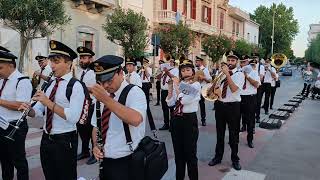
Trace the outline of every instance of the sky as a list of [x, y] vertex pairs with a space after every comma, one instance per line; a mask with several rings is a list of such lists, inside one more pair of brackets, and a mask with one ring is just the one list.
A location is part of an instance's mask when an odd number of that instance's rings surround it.
[[245, 11], [249, 13], [253, 13], [256, 8], [262, 5], [269, 7], [274, 3], [278, 4], [282, 3], [289, 7], [293, 7], [295, 19], [299, 20], [298, 21], [299, 27], [299, 32], [295, 38], [292, 44], [292, 48], [296, 57], [304, 57], [304, 53], [307, 48], [308, 44], [307, 37], [308, 39], [308, 32], [310, 28], [309, 25], [311, 24], [320, 23], [320, 0], [229, 0], [229, 4], [240, 8]]

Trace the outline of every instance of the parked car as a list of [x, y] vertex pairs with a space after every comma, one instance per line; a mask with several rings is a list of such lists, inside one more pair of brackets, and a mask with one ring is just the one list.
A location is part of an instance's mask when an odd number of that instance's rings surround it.
[[285, 67], [282, 72], [282, 75], [285, 76], [292, 76], [292, 69], [289, 67]]

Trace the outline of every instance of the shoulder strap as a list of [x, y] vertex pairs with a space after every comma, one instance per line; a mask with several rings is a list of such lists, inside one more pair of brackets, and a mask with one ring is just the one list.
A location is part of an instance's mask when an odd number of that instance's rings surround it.
[[16, 87], [17, 88], [20, 81], [24, 79], [29, 79], [29, 77], [25, 76], [21, 77], [19, 77], [17, 82]]
[[70, 100], [70, 98], [72, 94], [72, 90], [75, 83], [75, 82], [79, 81], [77, 79], [73, 77], [74, 78], [71, 78], [67, 85], [66, 92], [66, 96], [68, 100], [69, 102]]

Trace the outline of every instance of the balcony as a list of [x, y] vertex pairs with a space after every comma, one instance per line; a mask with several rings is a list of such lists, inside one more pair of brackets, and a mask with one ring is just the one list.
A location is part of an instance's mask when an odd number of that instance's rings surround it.
[[85, 9], [92, 13], [101, 13], [103, 12], [105, 8], [114, 8], [116, 5], [115, 0], [72, 0], [77, 8]]
[[217, 34], [226, 35], [226, 36], [231, 38], [233, 40], [238, 40], [242, 39], [245, 40], [243, 35], [239, 34], [241, 33], [232, 32], [220, 29], [221, 30], [217, 30]]
[[192, 31], [193, 31], [205, 34], [210, 35], [214, 34], [215, 30], [215, 27], [204, 22], [193, 20], [195, 19], [188, 19], [185, 21], [186, 23]]
[[229, 15], [230, 16], [234, 18], [240, 20], [238, 21], [243, 21], [250, 20], [250, 18], [249, 14], [245, 12], [238, 8], [230, 6], [228, 13]]
[[[167, 10], [156, 10], [154, 13], [154, 22], [161, 23], [176, 24], [176, 17], [177, 13], [173, 11]], [[180, 18], [180, 20], [184, 21], [185, 17], [181, 15]]]

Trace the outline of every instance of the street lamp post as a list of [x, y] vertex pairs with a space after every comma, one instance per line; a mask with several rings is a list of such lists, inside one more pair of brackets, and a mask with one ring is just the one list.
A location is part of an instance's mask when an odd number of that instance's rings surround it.
[[272, 31], [272, 37], [271, 35], [272, 43], [271, 50], [271, 54], [272, 56], [274, 49], [273, 51], [274, 47], [274, 27], [275, 21], [274, 23], [275, 19], [275, 11], [273, 11], [273, 18]]

